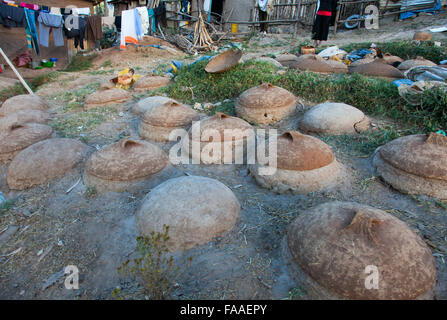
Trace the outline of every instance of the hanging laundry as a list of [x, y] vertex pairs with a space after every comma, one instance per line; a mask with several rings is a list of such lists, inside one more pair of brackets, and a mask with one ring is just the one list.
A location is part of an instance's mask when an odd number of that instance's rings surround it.
[[115, 22], [115, 17], [111, 16], [106, 16], [108, 17], [102, 17], [101, 20], [102, 25], [113, 29]]
[[135, 8], [130, 10], [126, 10], [122, 11], [121, 22], [121, 30], [120, 49], [126, 49], [126, 43], [131, 43], [138, 44], [138, 42], [142, 37], [142, 28], [138, 12]]
[[88, 8], [72, 8], [73, 15], [86, 15], [86, 16], [90, 15], [90, 8], [86, 7]]
[[49, 37], [50, 29], [52, 32], [55, 46], [64, 46], [63, 30], [62, 27], [63, 26], [62, 19], [62, 15], [56, 15], [44, 12], [40, 12], [38, 19], [39, 25], [39, 34], [40, 44], [46, 47], [50, 46], [49, 45]]
[[152, 32], [156, 32], [156, 21], [154, 9], [148, 9], [148, 15], [151, 22], [151, 26]]
[[88, 40], [97, 41], [102, 40], [103, 36], [102, 27], [101, 17], [99, 16], [89, 16], [85, 18], [87, 23], [86, 32], [86, 39]]
[[135, 13], [136, 31], [137, 36], [138, 40], [141, 40], [143, 38], [144, 34], [144, 32], [141, 20], [139, 13], [137, 9], [134, 9]]
[[167, 25], [166, 11], [166, 7], [165, 2], [162, 2], [161, 4], [154, 9], [154, 12], [156, 20], [156, 24], [157, 26], [161, 24], [164, 27], [168, 26]]
[[211, 2], [213, 1], [209, 0], [205, 0], [204, 2], [203, 9], [205, 12], [210, 12], [211, 10]]
[[86, 32], [86, 28], [87, 24], [86, 20], [84, 17], [74, 16], [69, 17], [71, 18], [77, 20], [72, 22], [73, 26], [77, 26], [78, 27], [69, 29], [64, 26], [64, 32], [68, 40], [69, 39], [74, 39], [74, 47], [76, 48], [80, 47], [81, 50], [84, 50], [84, 40]]
[[118, 32], [122, 31], [121, 30], [121, 27], [122, 17], [120, 16], [115, 16], [115, 25], [116, 27]]
[[24, 8], [25, 15], [27, 24], [26, 29], [26, 36], [27, 40], [28, 48], [33, 49], [39, 56], [40, 50], [38, 40], [37, 29], [36, 25], [35, 12], [34, 10], [28, 8]]
[[145, 7], [139, 7], [135, 8], [137, 9], [139, 14], [143, 30], [144, 34], [147, 34], [149, 30], [150, 23], [149, 22], [149, 18], [148, 9]]
[[0, 3], [0, 24], [1, 24], [7, 28], [16, 27], [25, 27], [26, 25], [25, 13], [24, 8], [20, 7], [17, 7], [9, 5], [2, 3]]
[[52, 14], [61, 15], [61, 8], [55, 7], [51, 7], [50, 12]]
[[37, 11], [38, 9], [39, 11], [39, 5], [35, 4], [21, 3], [20, 2], [20, 6], [24, 8], [26, 8]]
[[258, 4], [260, 8], [261, 11], [266, 12], [267, 12], [268, 0], [258, 0]]

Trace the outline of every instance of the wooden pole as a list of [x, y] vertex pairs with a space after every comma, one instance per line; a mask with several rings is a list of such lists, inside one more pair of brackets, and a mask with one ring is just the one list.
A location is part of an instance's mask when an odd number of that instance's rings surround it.
[[31, 89], [19, 73], [4, 52], [0, 46], [0, 53], [4, 58], [12, 69], [22, 84], [29, 93], [29, 94], [34, 95], [33, 91]]

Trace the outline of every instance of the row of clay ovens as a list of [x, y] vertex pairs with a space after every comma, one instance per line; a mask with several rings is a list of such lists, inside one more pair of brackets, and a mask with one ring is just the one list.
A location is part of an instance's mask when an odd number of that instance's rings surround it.
[[349, 67], [341, 61], [331, 59], [327, 60], [315, 54], [307, 54], [299, 56], [291, 54], [284, 54], [277, 56], [276, 60], [283, 66], [304, 71], [310, 71], [323, 74], [340, 73], [357, 73], [368, 76], [373, 76], [388, 79], [398, 79], [405, 78], [404, 72], [414, 67], [421, 66], [436, 66], [436, 63], [419, 56], [414, 59], [404, 60], [401, 58], [387, 53], [381, 57], [374, 57], [368, 56], [362, 59], [352, 62]]
[[[284, 240], [283, 251], [284, 260], [290, 263], [291, 273], [313, 298], [380, 299], [408, 299], [433, 298], [436, 275], [434, 260], [426, 244], [402, 222], [385, 212], [361, 204], [331, 202], [301, 213], [291, 225]], [[148, 235], [153, 231], [162, 231], [163, 225], [170, 225], [169, 250], [174, 251], [191, 249], [231, 230], [237, 222], [240, 212], [240, 204], [231, 190], [219, 181], [205, 177], [187, 176], [164, 181], [149, 192], [136, 213], [136, 225], [140, 234]], [[6, 101], [0, 109], [1, 121], [7, 124], [0, 134], [0, 159], [5, 162], [11, 160], [7, 174], [9, 188], [22, 190], [63, 175], [87, 158], [88, 147], [77, 140], [53, 138], [51, 128], [35, 122], [45, 119], [46, 104], [37, 96], [17, 96]], [[86, 186], [94, 186], [100, 191], [122, 191], [140, 187], [143, 182], [156, 178], [170, 164], [167, 155], [157, 146], [147, 141], [123, 139], [94, 152], [86, 162], [83, 178]], [[302, 193], [318, 190], [335, 181], [339, 171], [338, 164], [330, 147], [317, 138], [293, 131], [282, 134], [278, 139], [277, 172], [272, 176], [254, 176], [260, 184], [280, 192], [289, 190]], [[387, 179], [391, 170], [397, 176], [405, 173], [414, 180], [407, 186], [414, 188], [414, 182], [426, 181], [434, 187], [437, 181], [441, 199], [445, 194], [447, 177], [446, 172], [447, 138], [436, 134], [404, 137], [382, 147], [376, 154], [375, 163]], [[164, 141], [170, 129], [187, 128], [200, 116], [187, 106], [158, 96], [140, 101], [132, 110], [142, 116], [140, 132], [146, 139]], [[353, 111], [353, 107], [340, 104], [325, 104], [311, 108], [299, 124], [309, 132], [346, 134], [343, 127], [351, 133], [363, 130], [368, 122], [364, 115]], [[218, 114], [201, 120], [201, 130], [211, 128], [221, 132], [226, 129], [253, 130], [251, 135], [242, 135], [223, 142], [234, 145], [256, 135], [249, 123], [239, 118]], [[365, 270], [366, 266], [378, 266], [380, 273], [379, 289], [371, 290], [365, 287]], [[247, 91], [238, 102], [238, 108], [244, 108], [248, 118], [251, 108], [255, 117], [264, 115], [266, 105], [251, 106]], [[283, 100], [288, 109], [295, 108], [292, 97], [288, 92]], [[270, 85], [262, 85], [260, 90], [285, 92]], [[216, 142], [200, 135], [201, 147]], [[33, 120], [28, 110], [37, 110], [43, 112]], [[348, 122], [342, 114], [355, 114], [354, 121]], [[291, 114], [282, 110], [274, 114], [281, 118]], [[257, 172], [256, 168], [251, 168], [251, 172]], [[215, 163], [222, 163], [219, 157]]]

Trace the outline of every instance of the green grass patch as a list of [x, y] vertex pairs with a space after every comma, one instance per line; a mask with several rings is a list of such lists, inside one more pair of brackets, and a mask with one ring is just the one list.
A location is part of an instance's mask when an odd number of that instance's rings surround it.
[[[447, 58], [447, 48], [440, 46], [436, 46], [433, 41], [427, 41], [419, 43], [412, 41], [393, 41], [395, 42], [376, 43], [377, 47], [381, 49], [384, 54], [388, 52], [393, 55], [399, 56], [403, 59], [412, 59], [421, 56], [438, 64], [441, 61]], [[370, 48], [372, 42], [365, 42], [363, 43], [355, 43], [343, 46], [341, 48], [348, 52], [358, 49], [365, 49]]]
[[97, 57], [96, 53], [92, 54], [86, 55], [81, 54], [74, 56], [70, 62], [64, 70], [64, 71], [71, 72], [75, 72], [89, 70], [93, 65], [93, 59]]
[[364, 76], [357, 74], [350, 75], [344, 74], [322, 75], [310, 72], [304, 72], [290, 69], [280, 76], [275, 66], [266, 62], [258, 61], [249, 61], [238, 65], [223, 74], [210, 74], [204, 71], [206, 60], [195, 64], [182, 68], [172, 83], [163, 90], [169, 97], [191, 104], [198, 102], [216, 102], [228, 99], [236, 99], [243, 91], [266, 82], [282, 87], [292, 92], [297, 96], [313, 102], [320, 103], [327, 101], [342, 102], [355, 106], [368, 114], [383, 117], [388, 117], [398, 122], [421, 128], [427, 132], [445, 128], [447, 121], [447, 95], [442, 92], [427, 94], [423, 105], [419, 107], [410, 106], [400, 97], [396, 86], [390, 81], [378, 78]]
[[86, 111], [76, 112], [78, 113], [69, 114], [63, 117], [55, 119], [50, 122], [50, 126], [57, 132], [59, 136], [63, 137], [72, 138], [78, 137], [83, 134], [90, 131], [95, 128], [102, 123], [108, 120], [115, 114], [119, 111], [114, 107], [103, 107], [101, 108], [97, 108]]
[[8, 213], [11, 208], [13, 207], [16, 202], [16, 199], [10, 199], [5, 201], [0, 204], [0, 216]]
[[328, 136], [321, 136], [320, 138], [328, 144], [336, 149], [347, 153], [353, 156], [365, 157], [368, 156], [378, 148], [378, 147], [383, 145], [402, 136], [418, 133], [418, 129], [398, 130], [392, 126], [389, 127], [387, 127], [369, 130], [359, 135], [350, 135]]
[[[27, 82], [27, 83], [32, 90], [35, 91], [45, 84], [53, 82], [57, 80], [61, 74], [60, 72], [56, 71], [52, 71], [47, 73], [39, 75], [32, 80]], [[6, 100], [14, 96], [28, 93], [21, 83], [17, 83], [9, 88], [4, 89], [0, 91], [0, 104]]]

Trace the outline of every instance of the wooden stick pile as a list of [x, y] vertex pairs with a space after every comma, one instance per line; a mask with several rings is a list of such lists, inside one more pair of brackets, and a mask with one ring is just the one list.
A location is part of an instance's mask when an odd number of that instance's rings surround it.
[[193, 46], [197, 49], [200, 50], [216, 50], [217, 48], [214, 43], [206, 27], [201, 10], [199, 10], [199, 18], [197, 22], [195, 23], [194, 36]]

